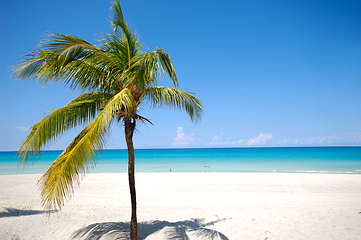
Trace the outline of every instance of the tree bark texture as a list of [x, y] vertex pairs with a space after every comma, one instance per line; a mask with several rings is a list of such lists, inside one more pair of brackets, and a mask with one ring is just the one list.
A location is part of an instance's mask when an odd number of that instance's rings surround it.
[[132, 137], [133, 139], [133, 135], [135, 128], [135, 119], [131, 118], [126, 118], [124, 119], [125, 129], [125, 136], [127, 145], [128, 153], [128, 175], [129, 185], [131, 200], [131, 204], [132, 210], [131, 219], [130, 234], [131, 240], [137, 240], [137, 212], [136, 199], [135, 178], [135, 158], [133, 142]]

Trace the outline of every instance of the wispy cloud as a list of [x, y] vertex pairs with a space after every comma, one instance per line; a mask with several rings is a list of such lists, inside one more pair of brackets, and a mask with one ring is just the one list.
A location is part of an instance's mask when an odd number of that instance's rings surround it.
[[222, 131], [222, 133], [213, 137], [211, 142], [206, 142], [205, 145], [209, 145], [214, 146], [216, 145], [221, 146], [230, 146], [239, 145], [245, 140], [233, 141], [229, 138], [225, 139]]
[[274, 138], [273, 134], [262, 133], [257, 136], [252, 138], [248, 138], [237, 140], [232, 139], [228, 137], [222, 133], [213, 136], [210, 141], [202, 143], [205, 145], [210, 147], [239, 146], [259, 146], [263, 145], [272, 146], [338, 146], [361, 146], [361, 132], [340, 132], [329, 134], [331, 135], [318, 136], [307, 138], [280, 139]]
[[242, 140], [234, 141], [233, 144], [236, 145], [243, 145], [245, 141], [246, 140], [240, 139]]
[[331, 135], [325, 136], [319, 136], [310, 138], [306, 140], [307, 145], [308, 144], [315, 145], [359, 145], [361, 142], [361, 132], [339, 132]]
[[222, 139], [223, 133], [223, 131], [218, 137], [217, 135], [212, 138], [212, 142], [218, 142]]
[[28, 131], [31, 129], [28, 127], [20, 126], [16, 126], [18, 127], [14, 127], [22, 131]]
[[[263, 133], [254, 138], [251, 138], [247, 140], [242, 139], [238, 140], [232, 140], [229, 138], [225, 138], [222, 131], [222, 133], [213, 137], [211, 142], [206, 142], [205, 145], [211, 145], [216, 146], [214, 145], [223, 146], [233, 146], [252, 145], [259, 145], [263, 144], [268, 140], [273, 138], [272, 134], [263, 134]], [[287, 142], [286, 140], [283, 142]]]
[[254, 138], [250, 138], [246, 144], [247, 145], [258, 145], [263, 144], [268, 140], [269, 140], [273, 138], [272, 134], [267, 134], [261, 133], [261, 134]]
[[193, 136], [195, 135], [194, 133], [190, 134], [185, 134], [183, 131], [183, 127], [178, 127], [177, 134], [173, 141], [172, 145], [175, 146], [180, 146], [189, 145], [193, 143], [194, 141]]

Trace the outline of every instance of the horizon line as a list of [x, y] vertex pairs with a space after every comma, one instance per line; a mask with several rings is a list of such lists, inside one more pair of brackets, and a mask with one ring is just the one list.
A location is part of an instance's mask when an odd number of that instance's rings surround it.
[[[361, 145], [335, 145], [329, 146], [320, 145], [318, 146], [253, 146], [225, 147], [227, 146], [219, 147], [164, 147], [144, 148], [134, 148], [134, 150], [163, 150], [167, 149], [171, 150], [184, 149], [237, 149], [244, 148], [242, 149], [251, 148], [331, 148], [335, 147], [336, 148], [338, 147], [357, 148], [361, 147]], [[97, 151], [118, 150], [127, 150], [127, 148], [108, 148], [110, 149], [105, 149], [97, 150]], [[42, 152], [59, 151], [65, 151], [61, 149], [52, 149], [50, 150], [46, 150], [40, 151], [40, 155]], [[0, 152], [18, 152], [18, 150], [0, 150]], [[36, 155], [38, 154], [33, 154]]]

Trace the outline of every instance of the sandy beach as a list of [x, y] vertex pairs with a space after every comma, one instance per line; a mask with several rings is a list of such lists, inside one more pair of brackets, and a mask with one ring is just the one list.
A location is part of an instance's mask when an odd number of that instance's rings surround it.
[[[232, 240], [247, 239], [361, 239], [361, 175], [281, 173], [137, 173], [136, 180], [138, 205], [139, 239], [227, 239]], [[94, 173], [86, 175], [71, 200], [67, 202], [61, 211], [48, 215], [42, 210], [39, 192], [35, 184], [41, 175], [0, 175], [0, 239], [124, 239], [129, 239], [130, 200], [126, 173], [114, 174]]]

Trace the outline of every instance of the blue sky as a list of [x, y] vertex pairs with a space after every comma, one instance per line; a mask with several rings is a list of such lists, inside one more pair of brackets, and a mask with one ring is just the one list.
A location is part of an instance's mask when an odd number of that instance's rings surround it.
[[[123, 0], [121, 4], [124, 16], [150, 51], [158, 47], [170, 54], [180, 82], [180, 89], [197, 93], [204, 105], [203, 121], [194, 125], [184, 112], [165, 109], [152, 109], [148, 106], [143, 106], [142, 115], [150, 119], [155, 125], [139, 125], [134, 140], [136, 148], [205, 147], [257, 147], [300, 146], [361, 146], [361, 1], [163, 1]], [[28, 133], [31, 126], [41, 119], [46, 111], [61, 107], [79, 94], [60, 85], [52, 84], [42, 87], [31, 81], [16, 81], [9, 75], [9, 68], [25, 53], [33, 50], [47, 31], [76, 35], [96, 45], [97, 34], [111, 31], [108, 22], [110, 1], [80, 0], [44, 1], [21, 1], [0, 1], [0, 43], [2, 55], [0, 59], [0, 99], [1, 103], [0, 134], [0, 151], [17, 150]], [[124, 134], [121, 125], [115, 125], [107, 148], [125, 148]], [[48, 149], [64, 149], [80, 129], [75, 129], [52, 144]], [[169, 79], [161, 79], [160, 85], [169, 85]]]

